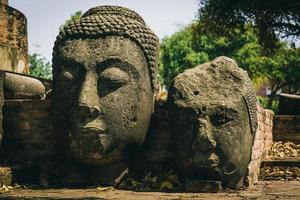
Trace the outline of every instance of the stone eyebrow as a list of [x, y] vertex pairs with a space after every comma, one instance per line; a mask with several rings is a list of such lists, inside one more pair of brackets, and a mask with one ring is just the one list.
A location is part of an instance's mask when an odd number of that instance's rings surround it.
[[83, 64], [75, 60], [68, 58], [59, 57], [58, 64], [56, 64], [56, 67], [58, 71], [60, 71], [67, 68], [77, 68], [81, 70], [82, 69], [84, 69]]
[[100, 73], [106, 69], [111, 67], [108, 66], [112, 65], [116, 65], [117, 66], [124, 71], [128, 73], [129, 71], [135, 80], [136, 78], [136, 80], [140, 78], [140, 74], [139, 74], [137, 69], [131, 64], [128, 62], [124, 60], [123, 60], [117, 56], [113, 56], [96, 63], [96, 69], [98, 73]]

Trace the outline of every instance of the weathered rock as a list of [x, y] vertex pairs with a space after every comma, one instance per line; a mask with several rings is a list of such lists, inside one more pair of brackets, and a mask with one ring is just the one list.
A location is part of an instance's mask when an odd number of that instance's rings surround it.
[[129, 145], [142, 144], [149, 126], [151, 115], [153, 111], [156, 88], [156, 62], [158, 46], [158, 39], [137, 13], [126, 8], [114, 6], [99, 6], [88, 11], [77, 21], [72, 23], [61, 31], [55, 43], [53, 55], [53, 104], [54, 128], [62, 151], [70, 157], [82, 162], [94, 165], [106, 165], [127, 160], [124, 154]]
[[176, 155], [175, 158], [181, 169], [186, 176], [193, 179], [222, 181], [225, 187], [238, 188], [242, 186], [247, 167], [251, 158], [251, 152], [254, 135], [257, 126], [256, 111], [256, 97], [252, 83], [247, 74], [247, 72], [238, 67], [235, 61], [226, 57], [219, 57], [210, 62], [185, 71], [176, 77], [169, 90], [169, 96], [168, 100], [170, 105], [169, 115], [170, 114], [171, 129], [175, 136]]
[[40, 99], [44, 97], [45, 95], [45, 88], [43, 84], [37, 79], [30, 77], [12, 73], [7, 72], [5, 73], [4, 92], [4, 96], [6, 100], [11, 99]]
[[10, 167], [1, 167], [0, 165], [0, 186], [4, 185], [9, 186], [12, 184], [12, 171]]

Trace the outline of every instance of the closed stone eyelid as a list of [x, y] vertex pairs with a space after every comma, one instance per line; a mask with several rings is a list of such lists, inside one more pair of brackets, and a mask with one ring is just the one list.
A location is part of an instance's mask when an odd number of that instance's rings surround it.
[[129, 82], [130, 76], [128, 73], [121, 69], [114, 67], [112, 68], [110, 68], [106, 69], [99, 74], [100, 79], [101, 78], [104, 78], [106, 80], [116, 81], [120, 81], [125, 83]]

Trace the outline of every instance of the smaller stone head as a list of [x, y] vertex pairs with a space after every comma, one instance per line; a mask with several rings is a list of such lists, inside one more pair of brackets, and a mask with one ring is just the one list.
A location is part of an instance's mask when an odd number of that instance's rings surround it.
[[175, 136], [176, 152], [176, 159], [179, 165], [185, 174], [191, 178], [222, 181], [224, 187], [239, 188], [243, 183], [243, 179], [250, 161], [254, 135], [257, 126], [256, 113], [256, 98], [254, 89], [246, 71], [239, 68], [235, 61], [226, 57], [218, 57], [212, 61], [185, 71], [175, 78], [169, 90], [169, 111], [172, 130]]
[[60, 32], [55, 43], [53, 54], [53, 92], [54, 128], [62, 141], [61, 143], [68, 155], [79, 161], [96, 165], [104, 165], [114, 163], [123, 159], [124, 148], [132, 144], [139, 144], [143, 143], [150, 121], [150, 117], [153, 111], [156, 88], [156, 61], [158, 50], [158, 39], [146, 25], [143, 19], [135, 12], [126, 8], [115, 6], [100, 6], [91, 9], [84, 13], [80, 20], [72, 23]]

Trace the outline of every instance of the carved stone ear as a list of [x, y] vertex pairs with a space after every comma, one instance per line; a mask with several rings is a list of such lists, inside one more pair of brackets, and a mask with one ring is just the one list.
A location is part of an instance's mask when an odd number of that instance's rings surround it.
[[252, 88], [248, 87], [246, 92], [243, 96], [244, 101], [245, 100], [247, 107], [250, 120], [250, 123], [252, 134], [256, 134], [255, 133], [257, 129], [258, 124], [257, 123], [257, 101], [255, 93]]

